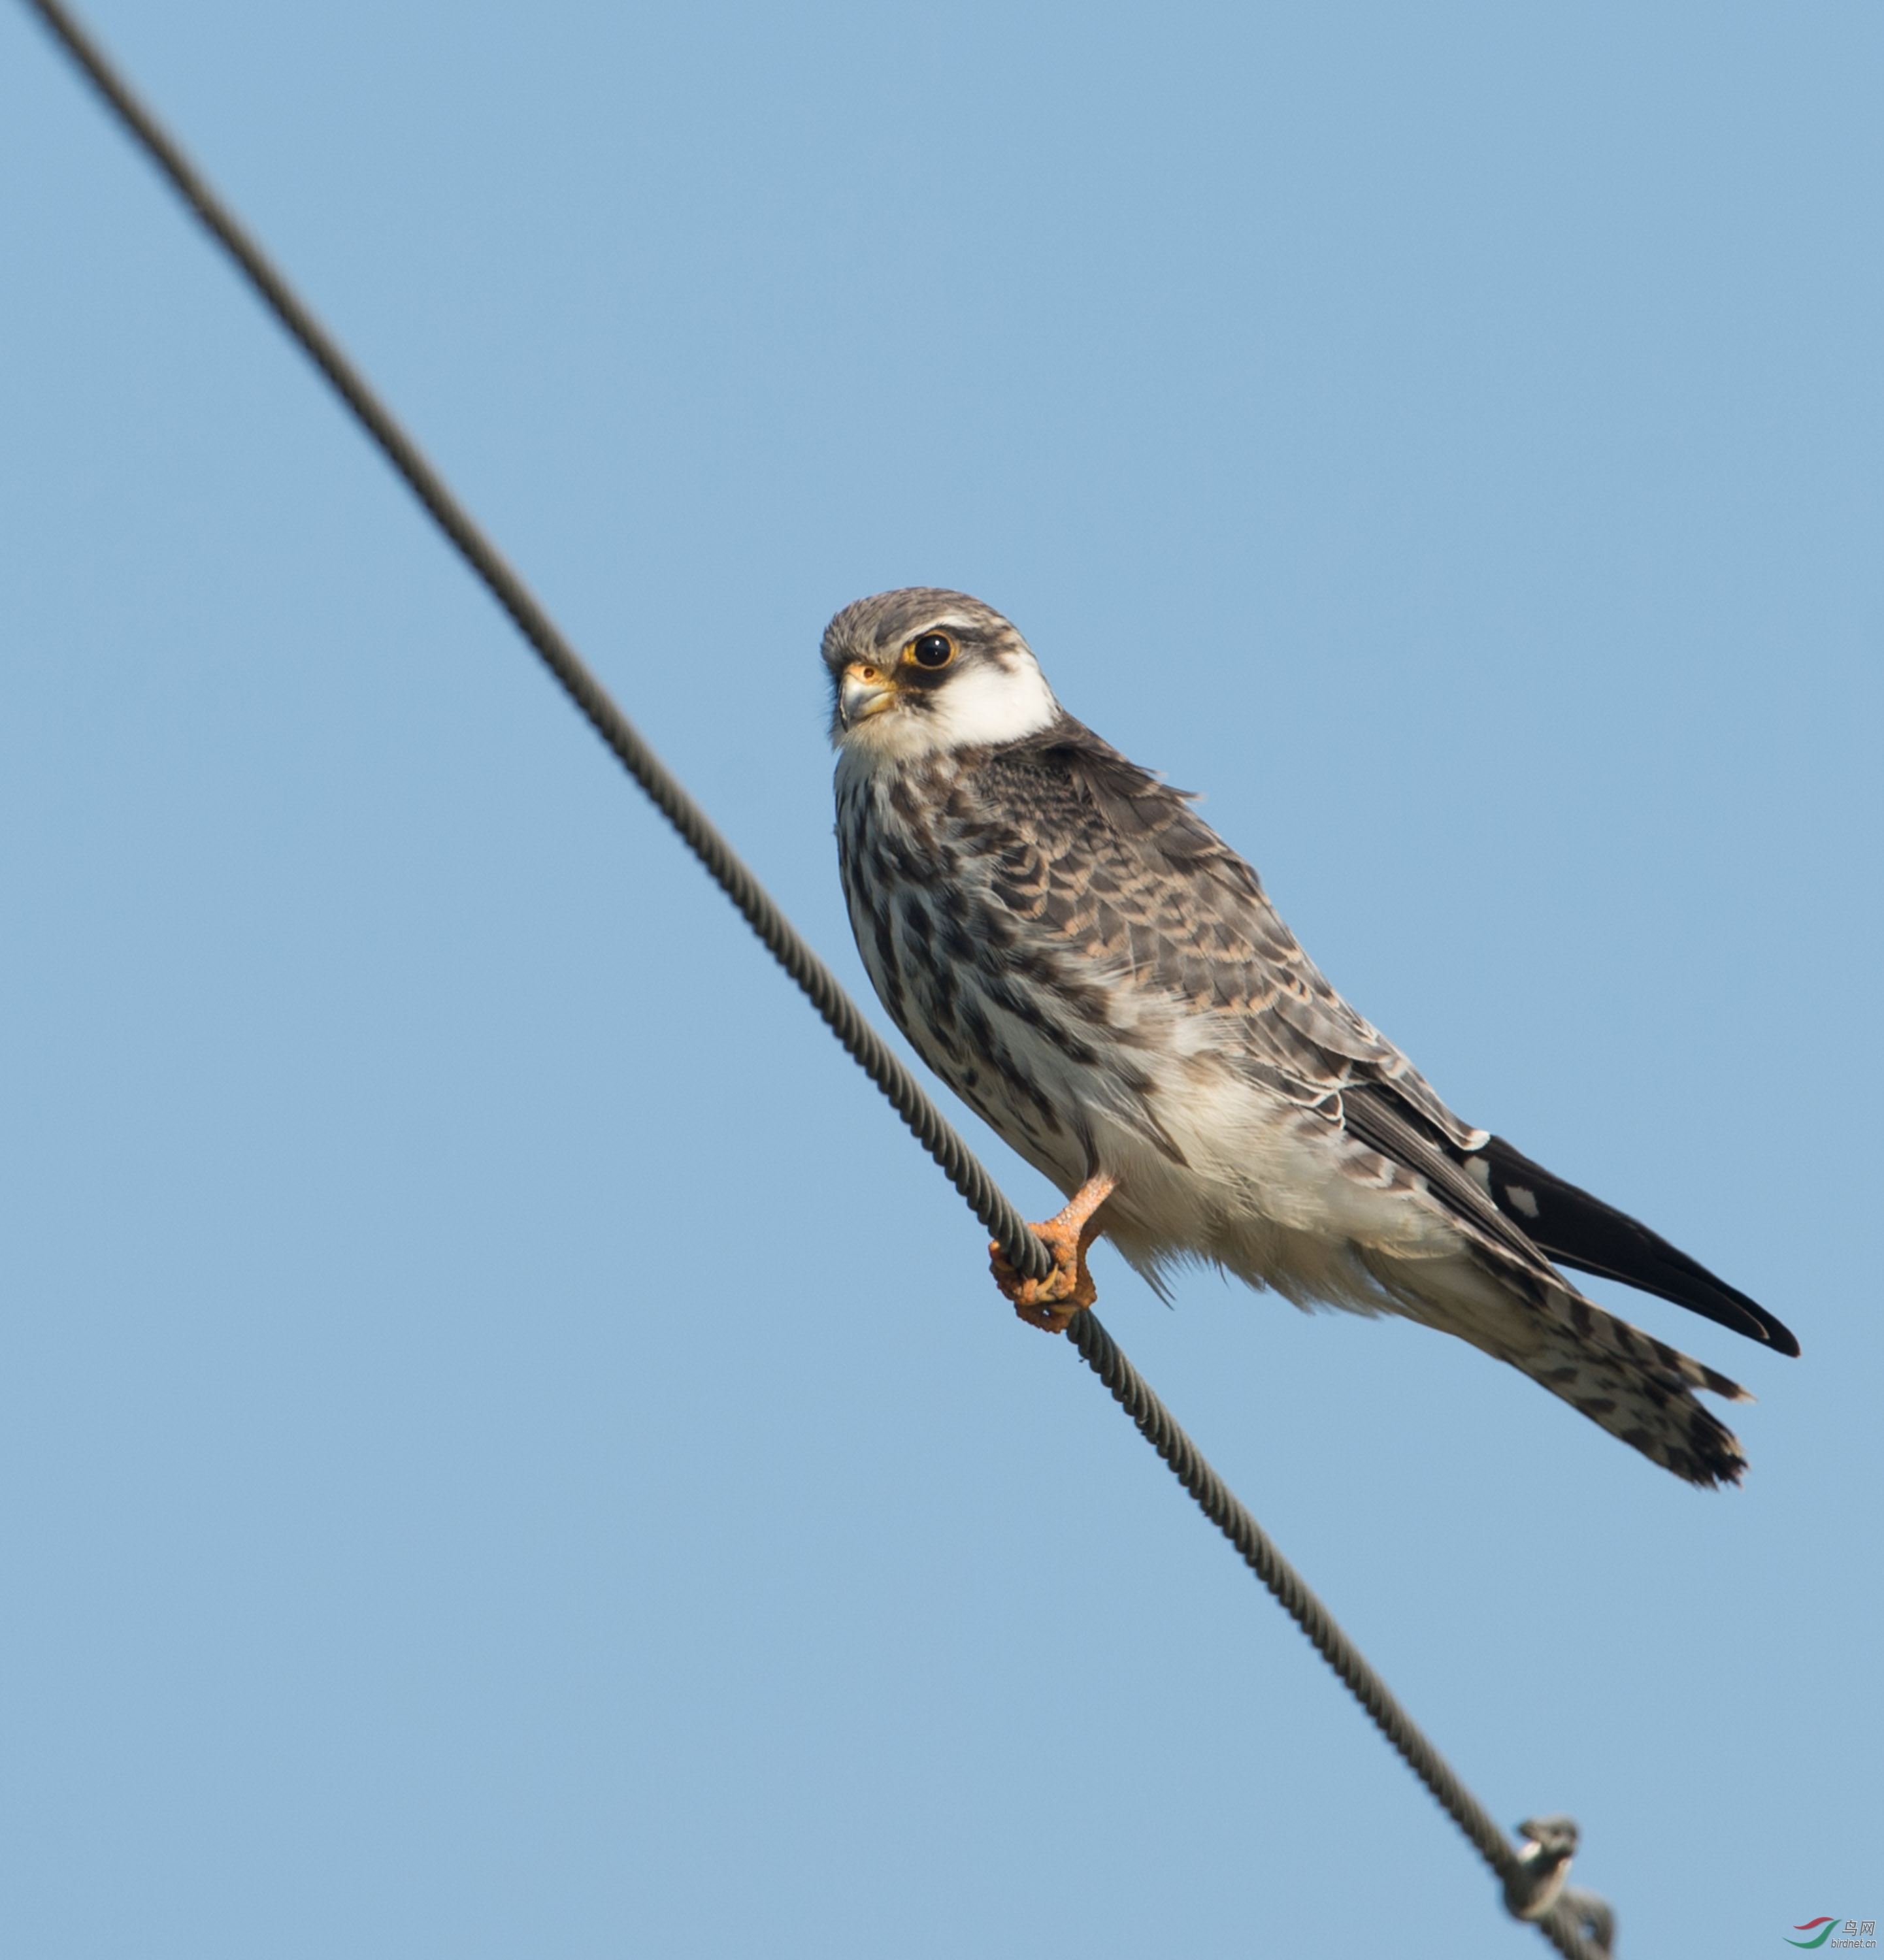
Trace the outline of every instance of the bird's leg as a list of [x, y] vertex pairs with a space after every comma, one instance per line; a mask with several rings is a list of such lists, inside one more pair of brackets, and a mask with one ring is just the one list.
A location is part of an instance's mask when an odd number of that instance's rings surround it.
[[1027, 1324], [1055, 1334], [1065, 1331], [1075, 1312], [1093, 1305], [1097, 1293], [1088, 1268], [1086, 1253], [1100, 1230], [1095, 1215], [1118, 1186], [1115, 1177], [1095, 1172], [1053, 1219], [1032, 1227], [1054, 1252], [1055, 1268], [1044, 1280], [1021, 1276], [1004, 1255], [998, 1242], [991, 1244], [991, 1269], [1000, 1289]]

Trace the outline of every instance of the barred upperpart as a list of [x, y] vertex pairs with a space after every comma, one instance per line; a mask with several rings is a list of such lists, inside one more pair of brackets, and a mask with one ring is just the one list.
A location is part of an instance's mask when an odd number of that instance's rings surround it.
[[928, 1064], [1021, 1154], [1069, 1194], [1097, 1172], [1119, 1181], [1104, 1213], [1106, 1233], [1155, 1287], [1184, 1262], [1210, 1262], [1297, 1302], [1401, 1314], [1454, 1335], [1514, 1365], [1646, 1455], [1698, 1484], [1736, 1480], [1743, 1464], [1736, 1442], [1693, 1393], [1742, 1394], [1731, 1382], [1598, 1309], [1567, 1282], [1551, 1258], [1645, 1287], [1791, 1353], [1797, 1344], [1775, 1319], [1655, 1235], [1457, 1117], [1402, 1055], [1334, 991], [1275, 912], [1254, 870], [1173, 791], [1064, 712], [1011, 623], [966, 594], [921, 587], [861, 600], [833, 619], [823, 644], [833, 686], [840, 871], [859, 950], [883, 1004]]

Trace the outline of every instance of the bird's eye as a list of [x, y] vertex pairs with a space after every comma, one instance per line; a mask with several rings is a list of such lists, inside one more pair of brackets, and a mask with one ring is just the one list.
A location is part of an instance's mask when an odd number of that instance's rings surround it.
[[945, 633], [937, 632], [921, 635], [909, 644], [909, 654], [917, 665], [933, 670], [946, 666], [954, 657], [956, 648], [953, 640]]

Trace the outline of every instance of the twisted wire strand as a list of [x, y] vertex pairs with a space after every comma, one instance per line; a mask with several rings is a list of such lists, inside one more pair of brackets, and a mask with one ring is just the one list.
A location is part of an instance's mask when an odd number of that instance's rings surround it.
[[[331, 336], [61, 0], [24, 0], [324, 375], [599, 736], [667, 819], [849, 1053], [876, 1084], [1017, 1270], [1039, 1278], [1052, 1269], [1048, 1249], [714, 825], [624, 715], [530, 590]], [[1090, 1310], [1074, 1316], [1068, 1338], [1184, 1487], [1284, 1608], [1506, 1888], [1523, 1878], [1517, 1853], [1301, 1578], [1227, 1486]], [[1607, 1948], [1583, 1936], [1602, 1902], [1580, 1894], [1590, 1904], [1583, 1912], [1563, 1901], [1534, 1923], [1567, 1960], [1607, 1960]]]

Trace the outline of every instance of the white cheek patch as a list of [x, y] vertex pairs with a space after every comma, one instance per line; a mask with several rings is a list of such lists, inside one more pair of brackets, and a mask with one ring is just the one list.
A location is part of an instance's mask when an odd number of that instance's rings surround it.
[[1009, 665], [979, 663], [960, 670], [921, 705], [905, 701], [862, 721], [838, 737], [841, 755], [866, 768], [915, 761], [930, 755], [973, 746], [998, 744], [1019, 739], [1049, 725], [1059, 713], [1058, 704], [1032, 657], [1021, 654]]
[[980, 663], [953, 676], [938, 694], [934, 709], [925, 718], [936, 725], [939, 746], [950, 748], [1011, 742], [1049, 725], [1058, 711], [1056, 701], [1036, 663], [1023, 654], [1007, 663]]

